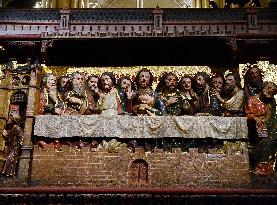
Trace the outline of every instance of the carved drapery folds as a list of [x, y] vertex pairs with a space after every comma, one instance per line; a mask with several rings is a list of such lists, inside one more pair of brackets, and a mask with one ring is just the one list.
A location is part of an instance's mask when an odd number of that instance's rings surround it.
[[116, 137], [121, 138], [162, 138], [166, 137], [173, 138], [204, 138], [208, 137], [222, 139], [247, 139], [247, 129], [246, 118], [229, 117], [227, 118], [210, 116], [212, 117], [182, 116], [158, 116], [154, 117], [144, 116], [113, 116], [89, 115], [85, 116], [77, 115], [60, 116], [48, 115], [40, 115], [36, 117], [34, 129], [34, 135], [53, 138], [70, 137], [74, 137], [78, 136], [83, 137], [105, 137], [112, 138]]

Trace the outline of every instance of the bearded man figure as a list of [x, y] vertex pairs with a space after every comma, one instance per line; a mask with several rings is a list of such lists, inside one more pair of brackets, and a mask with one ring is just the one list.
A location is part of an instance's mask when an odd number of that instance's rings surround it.
[[88, 103], [87, 104], [87, 108], [84, 114], [88, 115], [93, 114], [99, 114], [100, 112], [100, 111], [97, 107], [98, 101], [100, 97], [100, 90], [98, 87], [99, 81], [99, 77], [96, 75], [92, 74], [87, 77], [86, 83], [87, 95], [87, 99]]
[[57, 83], [57, 89], [60, 96], [62, 100], [62, 102], [63, 100], [64, 102], [67, 97], [68, 93], [71, 89], [70, 77], [67, 75], [63, 75], [59, 77]]
[[166, 114], [171, 115], [182, 115], [183, 111], [182, 104], [182, 98], [180, 92], [177, 88], [178, 78], [174, 73], [170, 72], [171, 73], [165, 73], [162, 77], [157, 87], [156, 92], [158, 92], [158, 94], [160, 98], [164, 103], [165, 104], [165, 108]]
[[220, 116], [223, 114], [223, 108], [221, 104], [221, 102], [224, 100], [221, 98], [221, 94], [223, 87], [223, 83], [224, 83], [222, 75], [216, 74], [211, 78], [211, 87], [209, 95], [210, 99], [209, 108], [209, 112], [211, 115]]
[[131, 113], [132, 104], [132, 99], [134, 96], [134, 87], [130, 77], [128, 76], [122, 76], [118, 81], [118, 86], [117, 84], [120, 100], [124, 115], [125, 114]]
[[209, 98], [209, 79], [210, 81], [209, 75], [205, 72], [198, 72], [194, 77], [194, 88], [193, 88], [197, 95], [199, 100], [199, 108], [197, 111], [197, 113], [208, 113], [209, 111], [209, 103], [210, 105]]
[[138, 89], [132, 103], [132, 110], [135, 114], [146, 115], [151, 115], [149, 116], [156, 115], [164, 115], [165, 113], [165, 106], [163, 102], [159, 97], [157, 92], [152, 90], [153, 76], [152, 74], [148, 69], [144, 68], [137, 73], [135, 82]]
[[245, 74], [244, 79], [244, 91], [246, 100], [250, 99], [248, 98], [255, 95], [256, 95], [260, 93], [263, 87], [263, 73], [261, 69], [260, 70], [257, 66], [253, 66], [249, 68], [248, 69]]
[[118, 91], [115, 86], [116, 86], [116, 80], [113, 74], [114, 73], [106, 72], [101, 75], [99, 83], [99, 87], [101, 91], [100, 93], [100, 97], [98, 101], [98, 107], [101, 111], [101, 115], [109, 115], [109, 116], [113, 115], [117, 115], [122, 113], [122, 107], [120, 102], [120, 98], [118, 92]]
[[244, 92], [241, 88], [239, 76], [231, 72], [230, 72], [225, 75], [225, 85], [223, 89], [223, 97], [224, 99], [222, 103], [222, 107], [225, 108], [225, 116], [243, 116], [244, 100]]
[[87, 96], [85, 88], [85, 83], [84, 74], [79, 72], [73, 72], [71, 76], [71, 81], [72, 90], [68, 92], [67, 96], [65, 100], [66, 108], [66, 114], [84, 114], [87, 108]]
[[184, 75], [181, 79], [178, 84], [179, 91], [182, 98], [182, 114], [185, 115], [194, 115], [199, 108], [199, 100], [197, 95], [192, 89], [192, 84], [193, 78], [189, 75]]
[[249, 139], [252, 146], [253, 146], [250, 152], [250, 158], [251, 162], [254, 167], [253, 173], [260, 175], [270, 175], [274, 173], [276, 159], [277, 153], [277, 143], [276, 126], [277, 122], [276, 117], [276, 102], [273, 96], [277, 94], [277, 85], [272, 82], [267, 82], [262, 90], [260, 94], [250, 97], [248, 100], [245, 110], [246, 115], [247, 115], [249, 131]]
[[[255, 137], [253, 136], [259, 137], [256, 139], [252, 139], [253, 144], [257, 144], [260, 140], [259, 139], [268, 137], [267, 136], [267, 130], [268, 126], [267, 123], [276, 117], [276, 103], [274, 97], [277, 93], [277, 85], [272, 82], [267, 82], [264, 87], [260, 93], [260, 94], [250, 97], [247, 102], [245, 109], [246, 116], [249, 121], [249, 123], [251, 123], [249, 127], [253, 127], [251, 125], [252, 123], [256, 125], [257, 130], [257, 134], [251, 136]], [[256, 129], [252, 129], [250, 130], [254, 130]]]

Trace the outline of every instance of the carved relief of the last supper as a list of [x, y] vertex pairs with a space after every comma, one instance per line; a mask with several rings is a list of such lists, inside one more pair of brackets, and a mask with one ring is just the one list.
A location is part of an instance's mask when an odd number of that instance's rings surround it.
[[[145, 66], [123, 67], [64, 67], [46, 66], [36, 61], [22, 65], [12, 61], [1, 66], [2, 75], [0, 91], [1, 101], [1, 112], [0, 127], [2, 131], [1, 140], [1, 173], [4, 181], [13, 179], [14, 186], [27, 185], [81, 186], [90, 187], [214, 187], [237, 188], [257, 187], [267, 179], [276, 176], [275, 166], [277, 149], [276, 142], [276, 97], [277, 91], [275, 65], [262, 61], [255, 64], [241, 64], [238, 69], [213, 70], [207, 66]], [[274, 181], [267, 181], [268, 185], [274, 187]]]

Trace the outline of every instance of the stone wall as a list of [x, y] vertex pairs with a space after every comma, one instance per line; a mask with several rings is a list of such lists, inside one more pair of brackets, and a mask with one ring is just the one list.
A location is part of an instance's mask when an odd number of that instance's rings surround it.
[[[102, 148], [97, 151], [93, 151], [88, 147], [79, 150], [63, 144], [61, 151], [54, 150], [53, 146], [43, 150], [35, 144], [34, 148], [31, 175], [31, 180], [34, 185], [75, 186], [96, 187], [132, 187], [136, 186], [151, 187], [210, 187], [241, 188], [249, 186], [250, 180], [248, 153], [234, 153], [224, 154], [216, 153], [212, 154], [200, 153], [194, 147], [187, 152], [181, 152], [179, 148], [173, 149], [171, 153], [166, 153], [161, 149], [155, 149], [153, 153], [147, 152], [140, 148], [136, 149], [135, 153], [130, 152], [127, 148], [120, 148], [117, 153], [109, 153], [107, 149]], [[141, 180], [136, 179], [138, 172], [136, 172], [137, 167], [142, 172], [146, 170], [144, 175], [140, 173]], [[142, 168], [145, 164], [147, 169], [141, 169], [139, 164], [134, 166], [134, 160], [141, 162]]]

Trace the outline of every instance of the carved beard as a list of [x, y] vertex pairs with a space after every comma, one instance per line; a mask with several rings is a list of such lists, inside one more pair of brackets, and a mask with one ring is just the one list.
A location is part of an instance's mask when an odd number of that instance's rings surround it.
[[250, 80], [249, 85], [254, 88], [261, 88], [263, 85], [263, 80], [261, 79], [257, 80]]
[[83, 86], [78, 86], [80, 85], [76, 86], [78, 85], [74, 86], [73, 90], [72, 90], [74, 94], [78, 97], [85, 97], [85, 90]]
[[57, 98], [57, 91], [56, 87], [48, 87], [47, 92], [50, 99], [54, 102], [56, 102]]
[[233, 86], [225, 87], [223, 91], [223, 95], [228, 98], [232, 97], [233, 95], [233, 93], [235, 89], [235, 85]]
[[176, 86], [171, 86], [173, 85], [169, 86], [166, 86], [165, 91], [171, 93], [176, 91]]
[[66, 83], [65, 84], [60, 86], [59, 88], [59, 92], [63, 94], [70, 90], [70, 86], [68, 82]]
[[195, 92], [199, 95], [200, 93], [200, 95], [204, 93], [206, 88], [206, 84], [202, 85], [196, 84], [196, 87]]
[[61, 87], [59, 90], [61, 94], [62, 93], [63, 94], [67, 92], [69, 90], [65, 87]]
[[113, 84], [107, 84], [103, 83], [105, 84], [101, 87], [103, 87], [103, 91], [107, 93], [110, 92], [113, 88]]

